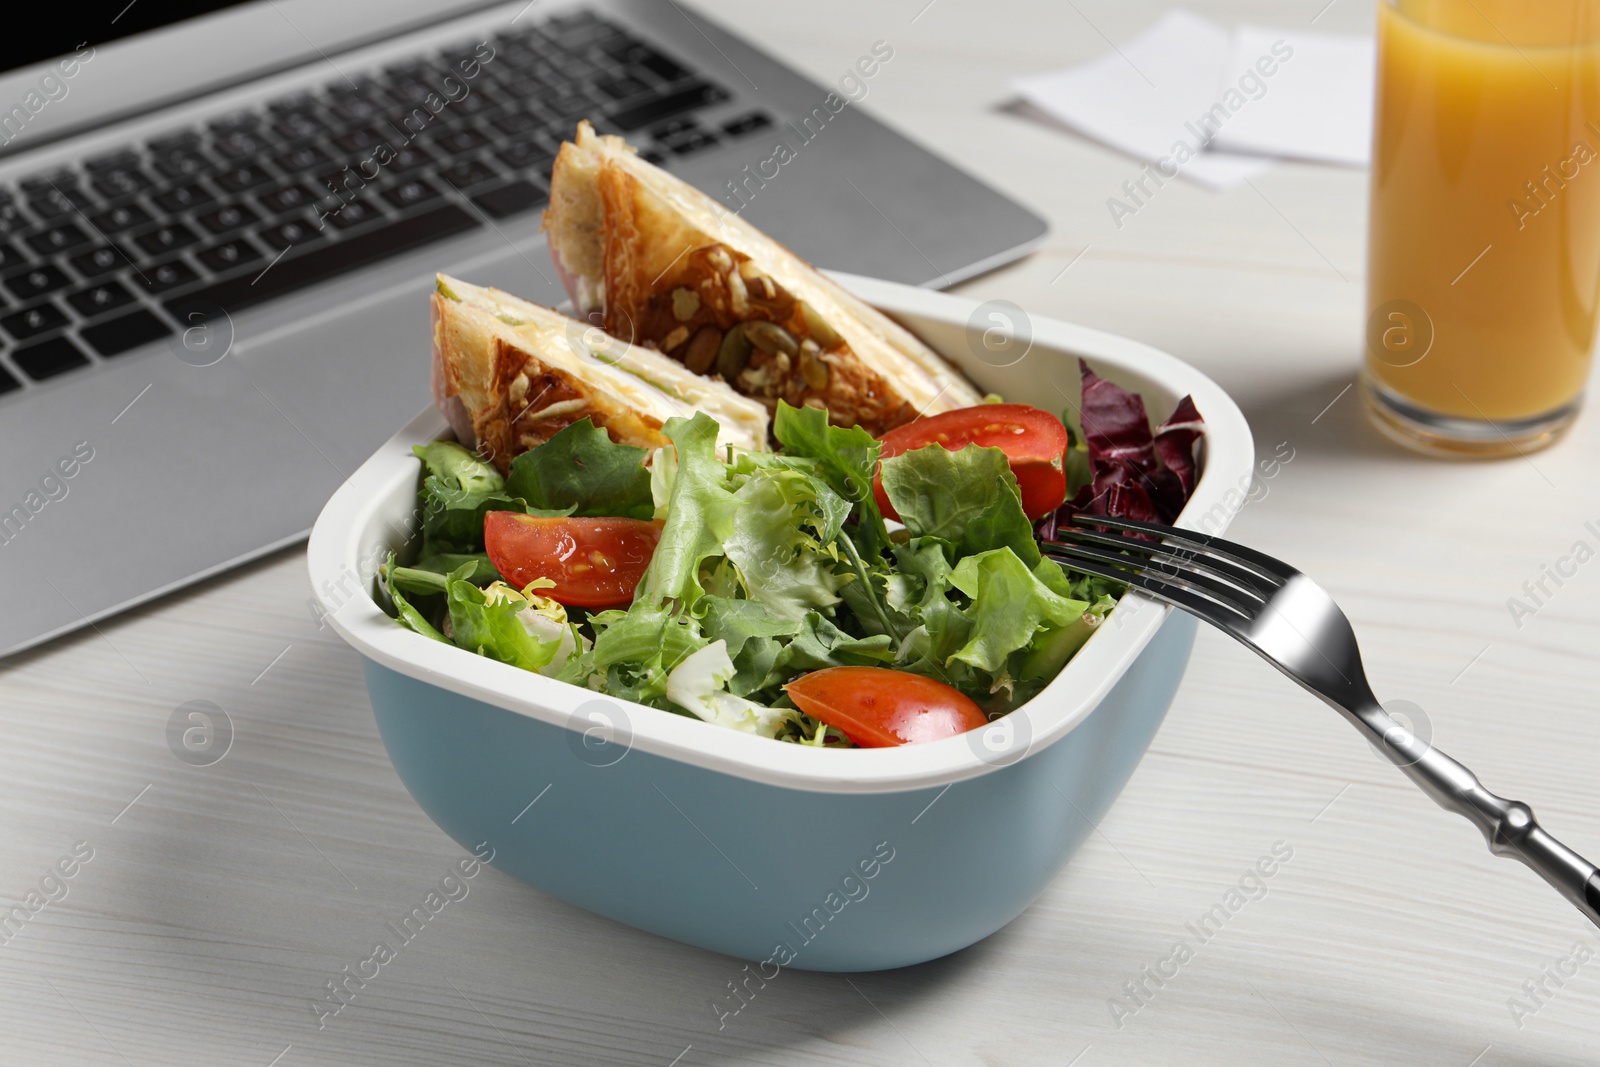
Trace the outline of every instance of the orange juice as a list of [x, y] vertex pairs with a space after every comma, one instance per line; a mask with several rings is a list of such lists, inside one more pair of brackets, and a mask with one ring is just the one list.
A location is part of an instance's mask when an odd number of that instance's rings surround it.
[[1600, 297], [1600, 0], [1386, 0], [1378, 6], [1378, 73], [1369, 235], [1367, 393], [1383, 425], [1424, 444], [1487, 452], [1548, 439], [1572, 417], [1587, 377]]

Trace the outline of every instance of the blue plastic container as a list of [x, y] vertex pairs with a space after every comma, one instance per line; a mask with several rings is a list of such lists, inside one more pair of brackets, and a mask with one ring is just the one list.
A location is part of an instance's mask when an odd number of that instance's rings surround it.
[[[361, 652], [378, 727], [396, 769], [420, 807], [452, 837], [516, 878], [568, 902], [639, 928], [750, 961], [768, 978], [781, 967], [837, 971], [884, 969], [926, 961], [970, 945], [1010, 922], [1040, 894], [1107, 810], [1147, 748], [1178, 686], [1193, 642], [1193, 619], [1130, 594], [1044, 693], [988, 729], [930, 744], [879, 750], [823, 751], [758, 738], [555, 682], [412, 634], [385, 616], [370, 595], [375, 568], [409, 532], [419, 467], [409, 447], [444, 433], [443, 419], [429, 411], [380, 449], [329, 502], [313, 533], [309, 553], [313, 580], [330, 624]], [[1142, 393], [1157, 413], [1191, 393], [1208, 424], [1203, 476], [1179, 524], [1219, 533], [1249, 489], [1253, 447], [1243, 417], [1218, 386], [1171, 357], [1134, 342], [1057, 322], [1034, 319], [1028, 357], [1005, 368], [986, 366], [970, 334], [988, 327], [980, 305], [953, 297], [864, 279], [842, 278], [859, 295], [895, 316], [987, 388], [1015, 398], [1036, 398], [1061, 387], [1075, 401], [1079, 355], [1104, 376]]]

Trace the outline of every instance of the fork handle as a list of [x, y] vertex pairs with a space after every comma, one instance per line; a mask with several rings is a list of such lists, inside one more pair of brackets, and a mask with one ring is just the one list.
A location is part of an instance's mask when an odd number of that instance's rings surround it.
[[1468, 819], [1483, 833], [1490, 851], [1496, 855], [1518, 859], [1555, 888], [1592, 922], [1600, 927], [1600, 869], [1542, 829], [1528, 805], [1503, 798], [1489, 791], [1469, 768], [1417, 737], [1376, 704], [1349, 713], [1358, 726], [1373, 739], [1380, 751], [1439, 805]]

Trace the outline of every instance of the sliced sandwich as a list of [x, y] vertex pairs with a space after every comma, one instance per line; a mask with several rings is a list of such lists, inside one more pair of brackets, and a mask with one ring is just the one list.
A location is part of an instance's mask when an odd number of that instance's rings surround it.
[[652, 449], [669, 443], [660, 430], [667, 419], [703, 411], [720, 424], [720, 442], [751, 451], [767, 449], [768, 412], [762, 405], [738, 395], [724, 383], [701, 376], [656, 352], [608, 336], [599, 329], [494, 289], [482, 288], [440, 274], [432, 301], [433, 397], [463, 444], [477, 448], [504, 472], [516, 455], [540, 444], [568, 425], [588, 417], [618, 442]]
[[824, 408], [838, 425], [860, 425], [877, 435], [922, 415], [977, 404], [982, 396], [965, 378], [899, 325], [857, 299], [718, 202], [644, 160], [619, 137], [598, 135], [582, 122], [573, 141], [562, 145], [553, 168], [550, 206], [543, 217], [553, 257], [580, 316], [601, 324], [608, 333], [661, 352], [698, 374], [720, 377], [742, 394], [774, 410], [778, 400]]

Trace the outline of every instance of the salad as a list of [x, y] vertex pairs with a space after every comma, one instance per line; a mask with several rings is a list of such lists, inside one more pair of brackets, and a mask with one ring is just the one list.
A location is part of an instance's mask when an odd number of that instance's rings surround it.
[[392, 555], [380, 576], [399, 623], [429, 638], [587, 689], [784, 742], [830, 747], [877, 747], [937, 739], [984, 725], [1037, 695], [1095, 631], [1123, 591], [1116, 583], [1074, 572], [1041, 556], [1036, 539], [1076, 512], [1171, 521], [1192, 490], [1201, 418], [1188, 398], [1153, 432], [1139, 397], [1099, 378], [1085, 364], [1080, 436], [1052, 412], [1020, 404], [989, 403], [912, 421], [875, 438], [862, 429], [831, 426], [826, 411], [777, 403], [774, 452], [718, 447], [716, 422], [702, 412], [664, 424], [670, 446], [652, 450], [618, 443], [585, 418], [511, 460], [508, 474], [451, 440], [416, 448], [425, 470], [419, 492], [421, 549], [403, 565]]

